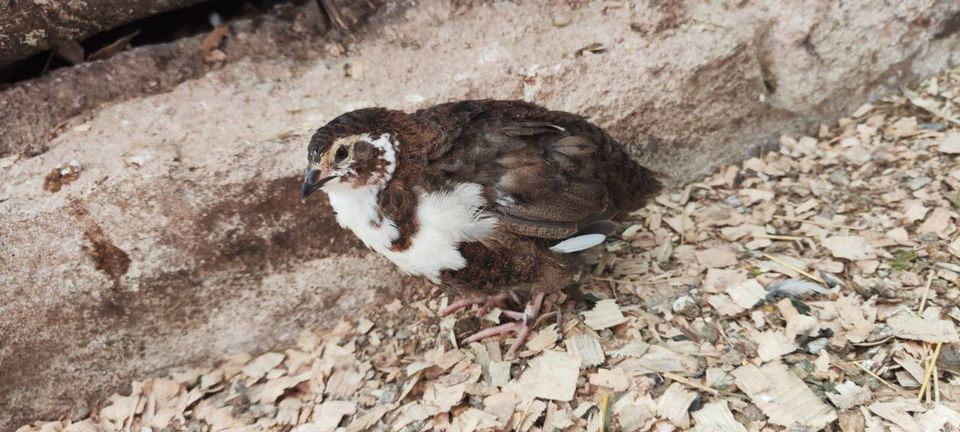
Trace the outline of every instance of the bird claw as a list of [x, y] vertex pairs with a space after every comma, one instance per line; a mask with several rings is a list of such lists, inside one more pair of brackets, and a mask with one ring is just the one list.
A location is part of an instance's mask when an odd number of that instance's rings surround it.
[[[525, 344], [533, 329], [540, 321], [538, 317], [543, 302], [544, 294], [536, 294], [533, 302], [526, 305], [523, 312], [505, 310], [500, 313], [515, 321], [482, 330], [464, 339], [462, 343], [467, 344], [491, 337], [511, 332], [517, 332], [517, 338], [508, 350], [507, 355], [511, 356], [515, 355], [519, 348]], [[488, 300], [478, 299], [473, 299], [455, 302], [441, 312], [446, 315], [474, 304], [487, 304]], [[498, 299], [502, 302], [506, 297]]]

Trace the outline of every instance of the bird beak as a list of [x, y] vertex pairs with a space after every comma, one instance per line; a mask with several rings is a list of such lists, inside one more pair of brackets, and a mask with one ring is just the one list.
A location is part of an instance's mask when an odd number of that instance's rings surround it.
[[303, 200], [315, 191], [321, 188], [326, 183], [335, 177], [328, 170], [320, 171], [316, 169], [308, 168], [305, 172], [304, 181], [301, 190], [301, 197]]

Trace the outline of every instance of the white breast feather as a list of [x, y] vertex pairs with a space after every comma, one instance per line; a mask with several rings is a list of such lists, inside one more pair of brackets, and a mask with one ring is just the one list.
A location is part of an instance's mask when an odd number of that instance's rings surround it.
[[381, 222], [377, 210], [377, 199], [379, 187], [373, 186], [362, 188], [354, 188], [348, 185], [337, 185], [326, 189], [330, 203], [336, 213], [336, 220], [342, 227], [350, 229], [366, 246], [379, 251], [386, 245], [388, 249], [392, 241], [399, 237], [399, 232], [394, 222], [385, 217]]
[[440, 272], [446, 270], [459, 270], [466, 266], [466, 262], [458, 249], [459, 243], [477, 241], [491, 234], [496, 226], [496, 219], [481, 210], [485, 203], [480, 185], [472, 183], [460, 183], [450, 191], [420, 194], [417, 211], [419, 228], [411, 240], [411, 247], [403, 251], [393, 251], [390, 244], [400, 236], [394, 221], [384, 218], [378, 225], [370, 222], [379, 220], [376, 208], [379, 188], [373, 186], [366, 188], [336, 187], [327, 190], [331, 205], [337, 213], [337, 220], [340, 225], [350, 229], [369, 247], [382, 254], [392, 261], [403, 271], [409, 274], [424, 276], [434, 282], [439, 282]]

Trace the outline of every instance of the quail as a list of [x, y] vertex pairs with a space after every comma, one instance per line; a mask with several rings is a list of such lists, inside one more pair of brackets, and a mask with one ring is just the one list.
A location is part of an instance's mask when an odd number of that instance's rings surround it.
[[308, 144], [308, 162], [301, 191], [303, 198], [320, 189], [325, 192], [341, 226], [351, 230], [364, 244], [392, 261], [401, 271], [437, 283], [456, 297], [466, 297], [447, 306], [444, 315], [478, 304], [482, 311], [522, 296], [528, 300], [523, 312], [503, 310], [509, 322], [481, 331], [466, 339], [467, 343], [487, 337], [514, 332], [518, 335], [509, 352], [513, 353], [524, 344], [533, 327], [546, 293], [567, 287], [582, 268], [581, 252], [603, 242], [616, 226], [610, 221], [638, 208], [662, 186], [652, 171], [631, 160], [621, 144], [581, 116], [520, 101], [475, 100], [441, 104], [411, 113], [381, 108], [361, 109], [341, 115], [316, 131]]

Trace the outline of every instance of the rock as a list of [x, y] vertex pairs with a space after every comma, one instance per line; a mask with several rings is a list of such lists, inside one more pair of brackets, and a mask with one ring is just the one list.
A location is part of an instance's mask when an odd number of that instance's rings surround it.
[[[778, 8], [668, 5], [644, 33], [631, 30], [632, 16], [646, 16], [648, 6], [604, 10], [600, 2], [570, 10], [570, 24], [558, 28], [550, 17], [550, 6], [536, 2], [496, 3], [453, 14], [451, 5], [439, 4], [373, 18], [390, 31], [361, 34], [341, 56], [261, 57], [234, 62], [230, 43], [223, 47], [229, 59], [220, 67], [172, 78], [163, 65], [196, 53], [196, 43], [154, 59], [148, 46], [107, 60], [57, 72], [51, 77], [11, 87], [0, 94], [0, 153], [2, 157], [0, 256], [0, 405], [19, 408], [0, 412], [0, 429], [7, 430], [29, 420], [60, 417], [79, 400], [101, 400], [133, 379], [162, 373], [169, 366], [211, 361], [229, 352], [263, 350], [294, 340], [301, 329], [326, 325], [383, 295], [388, 304], [405, 285], [391, 265], [369, 253], [350, 234], [338, 228], [322, 198], [301, 205], [297, 192], [310, 133], [345, 110], [378, 105], [411, 110], [442, 101], [469, 98], [519, 98], [586, 115], [624, 142], [634, 155], [676, 183], [749, 155], [786, 132], [831, 119], [888, 89], [888, 84], [942, 67], [960, 40], [945, 24], [960, 11], [960, 3], [911, 0], [887, 7], [863, 0], [846, 1], [841, 12], [833, 2], [818, 0], [813, 4], [788, 4]], [[43, 178], [57, 165], [70, 160], [83, 161], [83, 174], [54, 194], [43, 190]], [[122, 82], [161, 80], [158, 91], [131, 83], [87, 106], [85, 95], [105, 75]], [[365, 65], [363, 81], [342, 77], [346, 63]], [[573, 52], [599, 42], [607, 50], [576, 58]], [[272, 45], [296, 44], [294, 36], [277, 33]], [[61, 129], [51, 141], [53, 127], [77, 114], [83, 117]], [[41, 122], [31, 121], [47, 110], [60, 113]], [[695, 17], [711, 16], [709, 27]]]
[[672, 308], [673, 312], [684, 316], [690, 319], [696, 318], [700, 313], [700, 309], [693, 298], [687, 295], [679, 297], [672, 303]]

